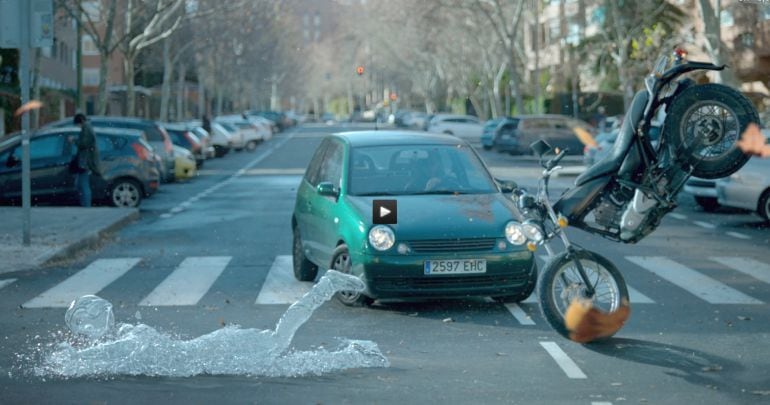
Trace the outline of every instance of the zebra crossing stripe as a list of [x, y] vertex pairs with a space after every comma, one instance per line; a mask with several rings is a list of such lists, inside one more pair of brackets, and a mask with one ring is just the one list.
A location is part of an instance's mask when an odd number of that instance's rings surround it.
[[67, 279], [22, 305], [25, 308], [68, 307], [72, 300], [84, 295], [95, 294], [120, 277], [133, 267], [140, 262], [141, 258], [120, 258], [116, 259], [98, 259], [85, 268]]
[[626, 259], [639, 266], [672, 283], [698, 297], [712, 304], [762, 304], [762, 302], [709, 277], [665, 257], [640, 257], [628, 256]]
[[587, 377], [573, 360], [554, 342], [548, 341], [549, 342], [541, 341], [540, 344], [556, 362], [559, 367], [564, 371], [568, 378], [573, 379], [587, 379]]
[[770, 284], [770, 265], [752, 259], [736, 257], [711, 257], [710, 260], [715, 261], [725, 266], [755, 278], [763, 282]]
[[508, 310], [517, 320], [521, 325], [529, 326], [530, 325], [535, 325], [535, 323], [532, 319], [527, 313], [523, 311], [521, 307], [515, 303], [506, 303], [505, 306]]
[[8, 279], [0, 280], [0, 289], [1, 289], [10, 284], [11, 284], [17, 280], [14, 278], [10, 279]]
[[231, 260], [231, 256], [211, 257], [188, 257], [160, 284], [146, 297], [138, 304], [141, 306], [173, 306], [196, 305], [207, 292]]
[[313, 284], [312, 282], [300, 282], [296, 280], [293, 274], [293, 268], [292, 256], [288, 255], [276, 256], [256, 300], [255, 304], [292, 304], [309, 291]]

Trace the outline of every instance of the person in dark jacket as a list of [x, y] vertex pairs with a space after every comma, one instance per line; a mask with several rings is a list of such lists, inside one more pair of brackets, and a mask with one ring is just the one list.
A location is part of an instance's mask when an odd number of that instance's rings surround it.
[[81, 131], [77, 143], [77, 169], [75, 184], [78, 191], [81, 206], [91, 207], [92, 197], [90, 182], [90, 177], [92, 173], [99, 176], [101, 175], [99, 164], [99, 155], [94, 131], [84, 114], [79, 113], [74, 116], [74, 124], [81, 127]]

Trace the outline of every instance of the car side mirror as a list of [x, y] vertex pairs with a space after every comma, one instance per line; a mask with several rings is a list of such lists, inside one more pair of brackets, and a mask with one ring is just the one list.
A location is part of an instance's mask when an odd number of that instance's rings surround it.
[[496, 179], [495, 180], [498, 184], [503, 194], [504, 193], [511, 193], [518, 188], [518, 184], [514, 181], [510, 180], [506, 180]]
[[337, 198], [339, 195], [339, 190], [330, 182], [323, 182], [317, 185], [317, 190], [318, 194], [322, 196]]

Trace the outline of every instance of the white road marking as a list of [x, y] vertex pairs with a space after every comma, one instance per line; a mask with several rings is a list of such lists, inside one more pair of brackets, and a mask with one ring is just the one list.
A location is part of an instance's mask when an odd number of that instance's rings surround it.
[[11, 284], [17, 280], [14, 278], [10, 278], [12, 279], [8, 279], [0, 280], [0, 289], [4, 288], [6, 286]]
[[68, 307], [72, 300], [84, 295], [95, 294], [120, 277], [133, 267], [140, 262], [141, 258], [121, 258], [119, 259], [98, 259], [82, 270], [24, 304], [24, 308]]
[[676, 213], [669, 213], [668, 216], [669, 216], [676, 219], [682, 220], [686, 220], [687, 218], [687, 216], [682, 214]]
[[163, 213], [165, 214], [161, 214], [160, 217], [165, 219], [170, 218], [174, 215], [167, 213]]
[[766, 283], [770, 284], [770, 265], [752, 259], [736, 257], [710, 257], [710, 259], [735, 270], [748, 275]]
[[207, 292], [228, 264], [232, 258], [227, 256], [219, 257], [188, 257], [162, 282], [146, 297], [138, 304], [141, 306], [171, 306], [196, 305]]
[[707, 229], [715, 229], [716, 227], [716, 225], [707, 222], [699, 221], [693, 221], [694, 224], [700, 227]]
[[612, 405], [612, 402], [604, 401], [593, 401], [592, 400], [591, 405]]
[[171, 209], [170, 212], [175, 214], [183, 211], [185, 209], [181, 206], [178, 206]]
[[535, 325], [535, 323], [527, 313], [522, 310], [520, 306], [515, 303], [506, 303], [505, 306], [508, 310], [517, 320], [521, 325]]
[[731, 231], [727, 231], [726, 234], [733, 237], [744, 240], [748, 240], [753, 239], [749, 236], [741, 233]]
[[536, 294], [536, 293], [533, 292], [528, 298], [520, 302], [520, 303], [533, 304], [538, 304], [538, 298]]
[[288, 255], [276, 256], [264, 283], [256, 300], [255, 304], [291, 304], [295, 302], [312, 288], [313, 282], [298, 282], [293, 275], [292, 256]]
[[634, 257], [630, 256], [626, 259], [670, 282], [698, 297], [712, 304], [762, 304], [762, 302], [709, 277], [665, 257]]
[[540, 344], [556, 362], [559, 367], [564, 371], [568, 378], [573, 379], [586, 379], [587, 377], [573, 360], [554, 342], [539, 342]]
[[640, 304], [651, 304], [655, 303], [655, 301], [630, 286], [626, 285], [629, 293], [629, 298], [631, 303]]

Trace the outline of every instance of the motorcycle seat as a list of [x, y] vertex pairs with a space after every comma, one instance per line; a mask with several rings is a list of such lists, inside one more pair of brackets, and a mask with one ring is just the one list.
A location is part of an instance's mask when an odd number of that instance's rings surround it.
[[634, 97], [630, 107], [625, 116], [616, 140], [610, 153], [601, 160], [591, 166], [575, 179], [575, 183], [578, 187], [592, 180], [618, 171], [624, 161], [635, 134], [636, 125], [641, 119], [649, 97], [647, 91], [638, 91]]

